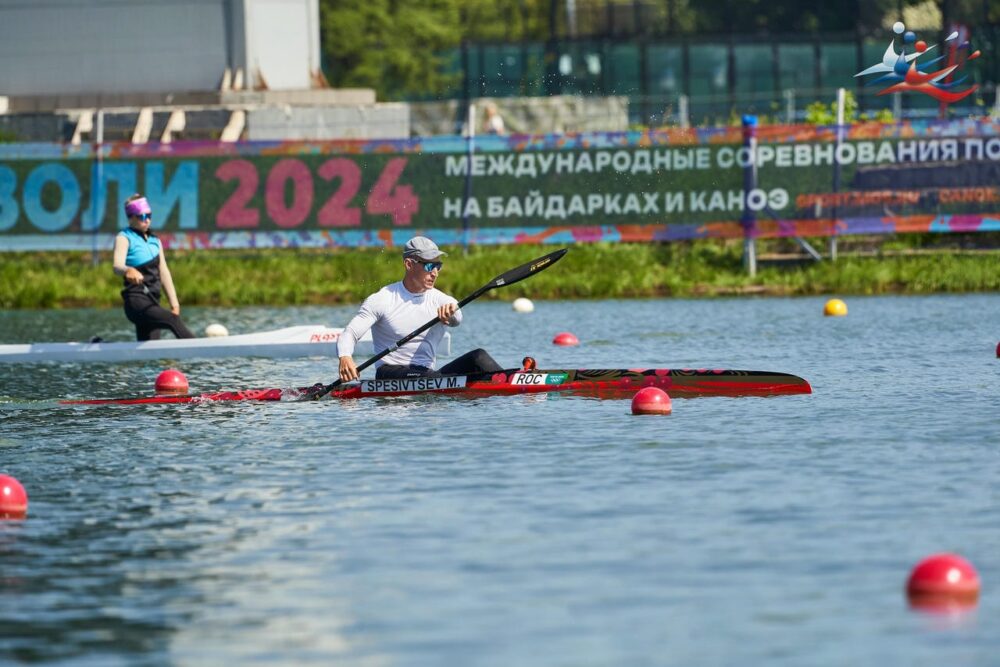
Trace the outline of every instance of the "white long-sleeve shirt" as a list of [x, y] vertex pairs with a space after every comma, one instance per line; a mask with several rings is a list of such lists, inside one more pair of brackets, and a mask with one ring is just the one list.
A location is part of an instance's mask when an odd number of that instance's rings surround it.
[[[376, 354], [388, 349], [397, 341], [436, 317], [438, 308], [449, 303], [457, 303], [457, 300], [435, 288], [416, 294], [408, 291], [401, 281], [389, 285], [367, 298], [362, 305], [359, 312], [347, 325], [338, 342], [338, 356], [353, 356], [356, 343], [370, 328], [372, 332], [373, 347]], [[382, 364], [403, 365], [417, 365], [433, 369], [435, 365], [436, 350], [444, 335], [444, 324], [438, 323], [375, 363], [376, 368]], [[451, 318], [450, 326], [458, 326], [463, 318], [459, 309]]]

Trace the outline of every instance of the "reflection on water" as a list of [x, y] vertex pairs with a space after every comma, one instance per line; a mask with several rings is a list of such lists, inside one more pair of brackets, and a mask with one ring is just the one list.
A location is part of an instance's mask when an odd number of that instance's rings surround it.
[[[634, 418], [627, 401], [544, 395], [188, 405], [64, 406], [57, 399], [148, 394], [163, 365], [156, 363], [0, 366], [0, 470], [21, 480], [31, 497], [27, 521], [0, 523], [0, 662], [43, 661], [94, 664], [539, 664], [990, 664], [1000, 647], [998, 608], [988, 584], [976, 609], [936, 616], [910, 609], [900, 588], [912, 561], [944, 549], [959, 551], [978, 566], [985, 583], [997, 578], [991, 563], [1000, 546], [995, 517], [1000, 366], [994, 352], [1000, 329], [1000, 295], [851, 299], [848, 318], [822, 318], [823, 299], [537, 302], [534, 314], [517, 314], [506, 303], [472, 303], [454, 340], [457, 352], [483, 346], [504, 365], [516, 366], [528, 354], [546, 368], [722, 367], [795, 373], [812, 382], [814, 395], [771, 398], [675, 400], [671, 417]], [[335, 359], [220, 359], [177, 362], [195, 391], [309, 385], [335, 379]], [[100, 331], [128, 338], [130, 330], [119, 311], [0, 312], [0, 342], [81, 339]], [[354, 308], [191, 309], [184, 314], [197, 330], [216, 320], [234, 333], [306, 323], [343, 324]], [[553, 333], [569, 330], [582, 345], [566, 349], [551, 344]]]

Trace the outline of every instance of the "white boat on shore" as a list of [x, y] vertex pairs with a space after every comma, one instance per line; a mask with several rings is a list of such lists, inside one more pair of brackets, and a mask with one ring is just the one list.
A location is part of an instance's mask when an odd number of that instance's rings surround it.
[[[8, 344], [0, 345], [0, 363], [63, 362], [114, 362], [169, 359], [240, 357], [306, 357], [310, 356], [337, 357], [337, 343], [343, 329], [316, 325], [302, 325], [262, 332], [226, 336], [184, 339], [167, 338], [141, 342], [85, 342]], [[358, 342], [355, 355], [372, 355], [372, 340], [369, 332]], [[450, 332], [446, 332], [439, 351], [444, 356], [450, 356], [451, 342]]]

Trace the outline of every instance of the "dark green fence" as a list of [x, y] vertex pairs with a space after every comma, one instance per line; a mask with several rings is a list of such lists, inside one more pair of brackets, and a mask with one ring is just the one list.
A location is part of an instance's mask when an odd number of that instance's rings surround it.
[[[452, 98], [511, 97], [569, 94], [630, 97], [630, 122], [652, 126], [674, 122], [685, 97], [691, 124], [717, 123], [742, 112], [770, 115], [783, 122], [802, 121], [807, 104], [817, 101], [831, 102], [838, 87], [854, 91], [861, 113], [890, 108], [903, 118], [939, 117], [941, 109], [935, 100], [919, 95], [877, 96], [880, 87], [854, 77], [856, 73], [881, 60], [892, 34], [888, 29], [883, 36], [864, 36], [847, 33], [758, 37], [695, 37], [567, 40], [510, 44], [470, 43], [450, 56], [452, 71], [462, 74], [461, 83], [445, 95]], [[980, 84], [978, 92], [946, 110], [949, 118], [979, 115], [996, 104], [996, 82], [1000, 81], [1000, 26], [988, 26], [970, 31], [970, 43], [983, 54], [962, 67], [969, 84]]]

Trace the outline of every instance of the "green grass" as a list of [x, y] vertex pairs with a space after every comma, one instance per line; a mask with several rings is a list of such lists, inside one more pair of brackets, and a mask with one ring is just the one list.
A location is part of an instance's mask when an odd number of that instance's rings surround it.
[[[927, 254], [869, 257], [843, 257], [836, 262], [761, 263], [758, 275], [750, 279], [741, 265], [742, 242], [703, 241], [671, 244], [576, 244], [559, 264], [521, 283], [489, 292], [483, 298], [510, 300], [517, 297], [582, 299], [669, 296], [709, 296], [747, 293], [785, 295], [859, 294], [1000, 291], [1000, 250], [967, 255], [956, 249], [943, 249]], [[182, 305], [240, 306], [245, 305], [356, 304], [376, 289], [401, 277], [402, 265], [397, 250], [371, 249], [332, 250], [198, 251], [168, 255]], [[94, 267], [90, 253], [0, 253], [0, 307], [8, 309], [79, 307], [120, 307], [121, 279], [111, 272], [110, 255], [102, 255]], [[554, 250], [554, 246], [475, 247], [466, 255], [452, 247], [437, 285], [460, 299], [503, 272]], [[775, 243], [760, 242], [760, 253], [780, 247]]]
[[817, 295], [833, 293], [844, 294], [872, 294], [895, 293], [918, 294], [946, 292], [1000, 291], [1000, 252], [987, 255], [977, 256], [943, 254], [934, 256], [867, 258], [848, 258], [833, 262], [821, 262], [795, 272], [783, 272], [770, 269], [762, 271], [759, 277], [763, 284], [772, 286], [774, 291], [788, 294]]

